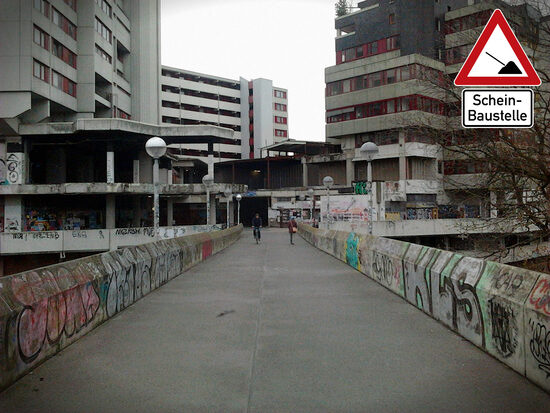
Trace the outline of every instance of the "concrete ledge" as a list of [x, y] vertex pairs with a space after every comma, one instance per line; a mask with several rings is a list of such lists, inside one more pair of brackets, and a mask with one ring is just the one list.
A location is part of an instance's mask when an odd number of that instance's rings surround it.
[[242, 224], [226, 230], [192, 235], [122, 249], [0, 278], [0, 390], [5, 388], [39, 364], [147, 294], [193, 266], [230, 245], [238, 239], [242, 231]]
[[456, 253], [380, 237], [339, 231], [318, 229], [299, 223], [299, 234], [311, 244], [345, 262], [389, 289], [479, 347], [550, 392], [550, 275], [526, 270], [498, 263], [465, 256]]

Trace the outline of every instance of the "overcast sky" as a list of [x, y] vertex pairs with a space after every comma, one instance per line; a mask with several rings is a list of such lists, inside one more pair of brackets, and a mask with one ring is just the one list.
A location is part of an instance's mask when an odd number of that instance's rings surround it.
[[184, 69], [235, 79], [241, 76], [247, 79], [264, 78], [273, 80], [275, 86], [288, 89], [290, 138], [301, 140], [324, 140], [324, 86], [324, 68], [335, 63], [334, 42], [334, 6], [335, 0], [161, 0], [162, 10], [162, 64]]

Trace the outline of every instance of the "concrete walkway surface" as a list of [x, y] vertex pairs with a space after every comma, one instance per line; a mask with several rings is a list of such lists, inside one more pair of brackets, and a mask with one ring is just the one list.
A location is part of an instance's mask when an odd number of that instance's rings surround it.
[[343, 263], [316, 249], [297, 236], [295, 246], [289, 245], [287, 230], [264, 230], [262, 244], [255, 245], [251, 231], [246, 228], [240, 240], [224, 251], [188, 271], [133, 305], [45, 363], [0, 394], [0, 413], [65, 412], [460, 412], [550, 412], [550, 395], [390, 292]]

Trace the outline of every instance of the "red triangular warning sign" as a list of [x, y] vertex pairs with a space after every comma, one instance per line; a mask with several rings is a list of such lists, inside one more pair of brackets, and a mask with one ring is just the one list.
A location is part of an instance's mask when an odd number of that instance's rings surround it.
[[500, 9], [496, 9], [492, 15], [453, 83], [457, 86], [541, 86], [541, 81]]

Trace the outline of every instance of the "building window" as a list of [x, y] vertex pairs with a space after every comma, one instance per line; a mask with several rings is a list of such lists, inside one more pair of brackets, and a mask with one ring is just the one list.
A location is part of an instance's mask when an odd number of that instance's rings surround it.
[[274, 91], [274, 95], [276, 98], [280, 98], [285, 99], [287, 98], [287, 93], [285, 91], [275, 90]]
[[48, 78], [49, 68], [45, 65], [41, 63], [34, 59], [33, 64], [33, 75], [37, 78], [43, 80], [44, 82], [48, 82], [49, 80]]
[[77, 36], [77, 30], [75, 25], [73, 24], [63, 15], [56, 9], [52, 7], [52, 22], [63, 30], [67, 34], [76, 40]]
[[392, 13], [390, 14], [389, 15], [389, 23], [390, 25], [395, 24], [395, 15], [396, 14]]
[[95, 20], [95, 28], [97, 32], [98, 33], [106, 40], [110, 43], [112, 44], [112, 33], [97, 17]]
[[49, 17], [49, 13], [50, 7], [49, 3], [45, 0], [33, 0], [34, 8], [40, 11], [44, 16]]
[[275, 123], [283, 124], [287, 124], [287, 119], [286, 117], [276, 116], [273, 118], [275, 119]]
[[[117, 118], [126, 119], [131, 119], [131, 115], [130, 115], [124, 111], [120, 110], [121, 109], [116, 108], [116, 116]], [[179, 125], [179, 120], [176, 121], [171, 123], [178, 123]], [[170, 123], [169, 121], [168, 123]]]
[[286, 112], [287, 110], [287, 105], [285, 104], [275, 103], [274, 105], [274, 109], [278, 111], [282, 111]]
[[55, 88], [59, 89], [68, 94], [76, 98], [76, 84], [64, 76], [57, 72], [52, 70], [52, 79], [51, 83]]
[[288, 131], [285, 130], [275, 129], [275, 136], [278, 137], [287, 137], [287, 135]]
[[49, 50], [49, 35], [47, 34], [42, 30], [36, 26], [34, 26], [33, 38], [34, 42], [43, 48], [47, 50]]
[[96, 0], [96, 4], [100, 7], [102, 11], [110, 17], [112, 17], [112, 7], [104, 0]]
[[112, 57], [106, 52], [96, 44], [95, 46], [95, 50], [96, 52], [99, 56], [110, 64], [112, 63]]
[[326, 96], [333, 96], [354, 91], [402, 82], [412, 79], [418, 79], [427, 80], [435, 83], [442, 84], [443, 80], [442, 73], [436, 69], [416, 64], [404, 66], [364, 75], [329, 83], [326, 88]]
[[53, 38], [52, 45], [52, 54], [71, 66], [71, 67], [76, 68], [76, 55], [64, 46], [59, 42]]
[[65, 3], [75, 11], [76, 11], [76, 4], [77, 0], [64, 0]]
[[[342, 108], [327, 112], [327, 123], [332, 123], [358, 119], [363, 118], [408, 111], [411, 110], [419, 110], [439, 115], [445, 115], [445, 107], [444, 103], [436, 99], [418, 95], [411, 95], [398, 98], [366, 103], [367, 104], [358, 105], [354, 107]], [[332, 115], [331, 112], [344, 112]]]

